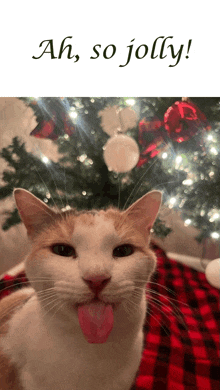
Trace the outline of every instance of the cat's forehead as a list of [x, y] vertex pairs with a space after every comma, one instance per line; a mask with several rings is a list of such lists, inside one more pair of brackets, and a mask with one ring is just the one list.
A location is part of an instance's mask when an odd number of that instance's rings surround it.
[[108, 215], [104, 212], [96, 212], [98, 213], [90, 214], [83, 214], [79, 216], [75, 219], [73, 235], [76, 236], [83, 235], [87, 233], [92, 234], [99, 235], [97, 236], [113, 235], [117, 233], [115, 227], [115, 222], [113, 218], [109, 218]]

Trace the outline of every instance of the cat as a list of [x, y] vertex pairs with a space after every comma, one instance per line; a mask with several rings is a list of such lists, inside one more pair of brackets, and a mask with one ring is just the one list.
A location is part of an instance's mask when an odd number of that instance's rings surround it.
[[156, 268], [156, 257], [149, 247], [150, 233], [161, 204], [161, 192], [152, 190], [123, 211], [116, 208], [109, 208], [105, 210], [79, 211], [72, 209], [56, 212], [25, 189], [15, 189], [14, 194], [17, 207], [31, 243], [31, 250], [25, 261], [25, 271], [31, 287], [25, 287], [0, 300], [0, 390], [129, 390], [134, 382], [140, 364], [143, 346], [143, 328], [147, 307], [145, 287]]

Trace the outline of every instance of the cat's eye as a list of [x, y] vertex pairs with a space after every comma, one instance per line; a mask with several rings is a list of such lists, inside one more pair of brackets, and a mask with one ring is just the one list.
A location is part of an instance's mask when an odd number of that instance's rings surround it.
[[134, 247], [132, 245], [128, 244], [125, 244], [121, 245], [117, 247], [113, 250], [113, 256], [116, 257], [124, 257], [132, 255], [134, 252]]
[[56, 244], [51, 247], [52, 252], [60, 256], [69, 257], [74, 256], [72, 257], [76, 257], [76, 253], [74, 248], [72, 246], [64, 244]]

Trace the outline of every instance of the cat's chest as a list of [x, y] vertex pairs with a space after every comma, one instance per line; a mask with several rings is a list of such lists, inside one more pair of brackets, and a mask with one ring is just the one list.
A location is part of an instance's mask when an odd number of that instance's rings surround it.
[[[43, 321], [37, 309], [37, 304], [33, 300], [24, 309], [22, 321], [19, 321], [19, 313], [15, 319], [14, 325], [16, 336], [11, 346], [13, 351], [15, 362], [23, 362], [20, 374], [24, 390], [50, 390], [54, 388], [58, 390], [129, 390], [139, 366], [142, 350], [143, 338], [142, 325], [132, 338], [130, 333], [127, 342], [125, 333], [123, 341], [120, 334], [117, 330], [117, 321], [113, 334], [113, 338], [120, 335], [116, 340], [99, 345], [89, 344], [80, 333], [81, 331], [77, 325], [72, 322], [73, 330], [71, 334], [60, 328], [54, 324]], [[22, 327], [18, 327], [18, 322], [22, 323]], [[22, 335], [22, 343], [18, 342]]]
[[[139, 346], [133, 350], [134, 355], [121, 352], [112, 346], [98, 347], [89, 345], [89, 349], [85, 348], [79, 349], [67, 338], [61, 346], [61, 340], [56, 340], [56, 342], [49, 342], [48, 348], [43, 347], [40, 351], [35, 350], [35, 354], [30, 352], [28, 362], [22, 370], [22, 382], [27, 385], [24, 390], [50, 390], [55, 387], [58, 390], [129, 390], [136, 372], [138, 368], [141, 350], [141, 336], [140, 334]], [[41, 342], [45, 345], [46, 339], [42, 338]]]

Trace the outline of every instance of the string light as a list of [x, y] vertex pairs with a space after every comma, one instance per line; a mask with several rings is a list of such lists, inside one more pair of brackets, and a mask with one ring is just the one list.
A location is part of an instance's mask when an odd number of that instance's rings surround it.
[[38, 101], [40, 98], [41, 97], [33, 97], [32, 96], [31, 101], [32, 99]]
[[191, 219], [186, 219], [184, 223], [186, 226], [190, 225], [192, 223]]
[[69, 112], [69, 116], [73, 119], [75, 119], [77, 116], [78, 115], [76, 111], [75, 112], [75, 108], [71, 108]]
[[168, 155], [165, 151], [162, 155], [162, 158], [165, 159], [169, 156]]
[[212, 141], [213, 139], [213, 137], [210, 133], [207, 137], [207, 140]]
[[42, 160], [45, 164], [49, 164], [50, 162], [50, 160], [45, 156], [44, 156], [41, 158]]
[[182, 169], [181, 166], [182, 161], [183, 163], [183, 159], [181, 155], [180, 155], [176, 157], [175, 162], [175, 169]]
[[174, 205], [176, 202], [176, 198], [174, 197], [172, 197], [169, 202], [170, 202], [171, 205]]
[[126, 102], [128, 105], [133, 106], [135, 103], [135, 99], [127, 99]]
[[177, 156], [175, 161], [176, 161], [177, 164], [180, 164], [182, 161], [182, 157], [181, 156]]
[[210, 151], [212, 154], [217, 155], [218, 153], [217, 149], [215, 147], [211, 147]]
[[218, 212], [214, 212], [211, 216], [209, 220], [210, 222], [214, 222], [216, 220], [220, 218], [220, 214]]
[[188, 185], [188, 186], [193, 184], [193, 180], [191, 179], [187, 179], [183, 181], [182, 184], [184, 185]]
[[220, 237], [219, 233], [215, 232], [213, 232], [212, 231], [211, 236], [213, 239], [218, 239]]
[[70, 210], [72, 208], [68, 205], [63, 208], [60, 210], [65, 211]]
[[77, 160], [83, 163], [83, 161], [84, 163], [87, 157], [87, 155], [86, 154], [82, 154], [82, 155], [77, 157]]

